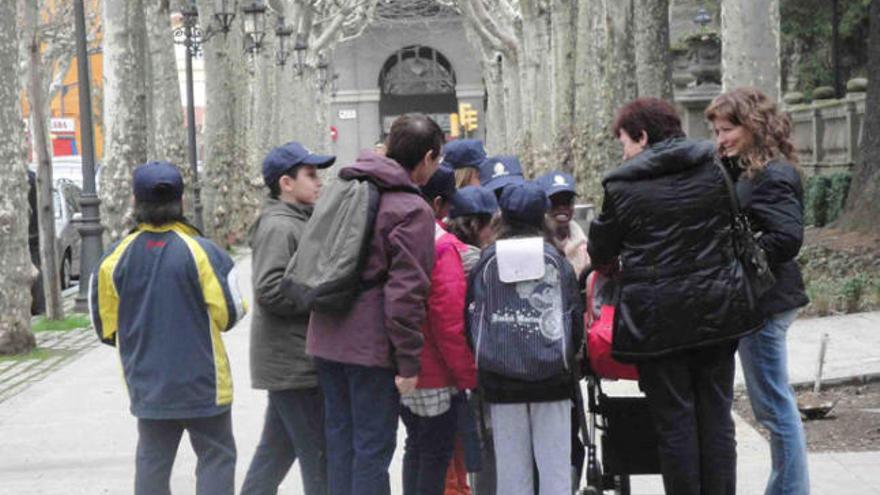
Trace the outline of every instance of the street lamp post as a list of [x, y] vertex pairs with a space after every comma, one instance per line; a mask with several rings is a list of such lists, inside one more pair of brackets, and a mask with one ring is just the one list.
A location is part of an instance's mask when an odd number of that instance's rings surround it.
[[181, 10], [184, 25], [175, 31], [175, 42], [184, 45], [186, 53], [185, 58], [186, 89], [187, 97], [187, 113], [188, 157], [193, 179], [193, 221], [196, 227], [201, 231], [203, 230], [203, 220], [201, 198], [201, 190], [199, 178], [197, 158], [196, 129], [194, 99], [193, 65], [192, 60], [200, 48], [201, 38], [201, 31], [198, 25], [198, 12], [194, 4], [188, 4]]
[[100, 201], [96, 192], [91, 94], [90, 87], [89, 61], [86, 36], [85, 14], [83, 0], [74, 0], [74, 8], [79, 92], [80, 128], [81, 137], [83, 186], [80, 199], [82, 216], [76, 224], [81, 237], [80, 279], [78, 292], [75, 302], [75, 311], [88, 313], [89, 279], [102, 254], [102, 234], [104, 229], [100, 222]]
[[[183, 26], [174, 30], [175, 43], [183, 45], [186, 49], [186, 82], [187, 104], [188, 147], [189, 163], [193, 177], [193, 221], [198, 230], [203, 230], [203, 207], [201, 203], [201, 190], [198, 171], [192, 59], [201, 53], [201, 45], [218, 33], [228, 34], [235, 16], [235, 0], [214, 0], [213, 4], [217, 30], [211, 24], [203, 31], [198, 23], [198, 11], [194, 0], [190, 0], [182, 9]], [[265, 5], [258, 1], [254, 1], [249, 5], [242, 8], [245, 22], [245, 30], [251, 42], [248, 51], [255, 54], [260, 50], [265, 32]]]

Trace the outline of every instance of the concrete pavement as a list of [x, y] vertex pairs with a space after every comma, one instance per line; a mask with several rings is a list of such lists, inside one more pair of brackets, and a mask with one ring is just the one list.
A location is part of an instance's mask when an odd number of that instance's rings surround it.
[[[37, 494], [126, 494], [132, 492], [136, 438], [136, 421], [128, 412], [128, 404], [116, 351], [106, 346], [95, 345], [46, 378], [0, 404], [0, 494], [22, 495]], [[832, 336], [826, 366], [827, 376], [851, 376], [880, 368], [880, 312], [797, 322], [790, 335], [792, 374], [795, 380], [811, 380], [820, 331], [826, 328]], [[248, 361], [248, 318], [224, 336], [234, 375], [235, 401], [233, 408], [234, 429], [238, 447], [237, 482], [240, 486], [258, 440], [265, 406], [265, 394], [250, 389]], [[813, 494], [880, 494], [880, 453], [810, 454]], [[744, 421], [736, 417], [739, 461], [739, 494], [761, 494], [769, 471], [769, 449], [765, 440]], [[194, 493], [195, 457], [187, 441], [183, 440], [172, 478], [172, 488], [176, 494]], [[657, 475], [633, 478], [635, 494], [662, 494], [662, 486]], [[404, 432], [401, 426], [397, 451], [391, 471], [393, 494], [400, 494], [401, 449]], [[279, 493], [290, 495], [301, 493], [298, 469], [295, 465]], [[245, 258], [239, 262], [241, 289], [250, 294], [250, 260]], [[619, 383], [608, 386], [611, 393], [633, 393], [632, 384]]]

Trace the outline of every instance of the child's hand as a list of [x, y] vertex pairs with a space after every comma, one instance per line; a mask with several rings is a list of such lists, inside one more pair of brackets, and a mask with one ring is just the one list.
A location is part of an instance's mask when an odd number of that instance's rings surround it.
[[417, 376], [411, 377], [403, 377], [399, 375], [395, 377], [395, 384], [398, 390], [401, 395], [406, 395], [414, 391], [416, 387], [418, 378]]

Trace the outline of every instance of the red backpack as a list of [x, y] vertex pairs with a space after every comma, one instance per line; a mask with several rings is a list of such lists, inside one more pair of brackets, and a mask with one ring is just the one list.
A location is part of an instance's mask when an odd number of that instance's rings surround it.
[[586, 300], [585, 322], [587, 349], [590, 367], [595, 375], [601, 378], [612, 379], [638, 380], [639, 376], [636, 365], [621, 363], [612, 357], [613, 325], [616, 306], [602, 303], [598, 320], [593, 317], [593, 300], [598, 273], [594, 273], [589, 279]]

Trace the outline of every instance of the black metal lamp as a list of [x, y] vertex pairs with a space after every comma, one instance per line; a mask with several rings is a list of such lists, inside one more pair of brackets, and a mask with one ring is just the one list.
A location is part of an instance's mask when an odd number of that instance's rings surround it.
[[284, 17], [280, 16], [278, 19], [278, 23], [275, 32], [277, 41], [276, 54], [276, 64], [280, 66], [284, 66], [290, 55], [290, 50], [288, 46], [288, 41], [293, 32], [292, 28], [284, 25]]
[[242, 7], [242, 11], [244, 16], [244, 28], [245, 34], [251, 39], [251, 50], [257, 53], [260, 49], [266, 32], [265, 27], [265, 19], [266, 5], [256, 0], [251, 3]]
[[324, 52], [320, 52], [318, 56], [318, 62], [316, 67], [318, 70], [318, 84], [322, 92], [326, 86], [329, 82], [328, 76], [328, 72], [329, 64], [326, 59]]
[[307, 42], [303, 33], [297, 33], [295, 41], [294, 50], [296, 56], [295, 69], [297, 75], [302, 76], [305, 66], [305, 53], [308, 48]]
[[214, 0], [214, 16], [218, 23], [221, 32], [228, 33], [235, 17], [235, 0]]

